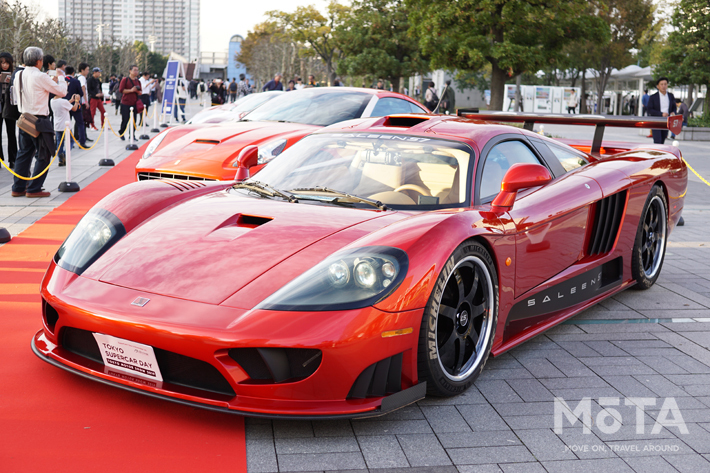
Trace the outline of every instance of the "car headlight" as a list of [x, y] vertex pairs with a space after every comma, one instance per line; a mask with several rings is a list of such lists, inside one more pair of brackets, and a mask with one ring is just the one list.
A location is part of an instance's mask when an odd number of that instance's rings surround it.
[[141, 159], [148, 159], [156, 150], [166, 136], [168, 132], [167, 130], [157, 136], [150, 142], [145, 151]]
[[106, 251], [126, 234], [125, 228], [118, 218], [112, 213], [102, 209], [94, 209], [85, 215], [59, 249], [55, 255], [54, 261], [62, 268], [80, 275]]
[[262, 146], [259, 146], [258, 155], [258, 164], [265, 164], [282, 153], [286, 147], [287, 141], [286, 139], [281, 139], [270, 142]]
[[397, 248], [381, 246], [373, 246], [348, 250], [334, 254], [292, 281], [262, 302], [256, 308], [268, 310], [303, 311], [316, 311], [345, 310], [365, 307], [375, 304], [390, 295], [401, 283], [407, 273], [408, 265], [408, 258], [405, 252]]

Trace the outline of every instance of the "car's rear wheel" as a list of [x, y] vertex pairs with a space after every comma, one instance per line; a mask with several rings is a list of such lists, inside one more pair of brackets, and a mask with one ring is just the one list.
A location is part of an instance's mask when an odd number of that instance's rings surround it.
[[434, 395], [449, 396], [461, 393], [471, 385], [480, 374], [488, 358], [496, 330], [498, 307], [498, 284], [494, 262], [485, 247], [476, 242], [468, 241], [460, 245], [449, 258], [438, 278], [426, 307], [420, 331], [418, 358], [419, 376], [422, 381], [427, 381], [427, 392]]
[[636, 236], [632, 255], [631, 266], [632, 276], [636, 281], [635, 289], [644, 290], [650, 288], [658, 278], [662, 267], [667, 241], [667, 209], [665, 196], [661, 187], [657, 185], [652, 188], [644, 206]]

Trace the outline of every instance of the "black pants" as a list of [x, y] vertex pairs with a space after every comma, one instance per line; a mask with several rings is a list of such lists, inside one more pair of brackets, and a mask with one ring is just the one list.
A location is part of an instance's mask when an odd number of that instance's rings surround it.
[[80, 107], [76, 111], [70, 112], [70, 116], [74, 119], [75, 123], [74, 128], [74, 135], [81, 146], [86, 146], [86, 130], [81, 107], [84, 105], [80, 105]]
[[[39, 151], [32, 176], [37, 175], [43, 171], [50, 163], [50, 157], [45, 148], [40, 147], [40, 140], [43, 139], [42, 134], [35, 138], [21, 130], [19, 132], [19, 142], [20, 146], [15, 165], [15, 172], [19, 175], [25, 177], [31, 177], [30, 172], [31, 164], [36, 152]], [[42, 186], [46, 178], [48, 173], [46, 173], [35, 180], [27, 181], [14, 177], [12, 192], [23, 192], [34, 193], [41, 192]]]
[[[118, 133], [122, 136], [128, 125], [130, 117], [130, 110], [131, 106], [123, 104], [121, 104], [121, 114], [122, 118], [121, 125]], [[138, 115], [134, 108], [134, 126], [137, 122]]]
[[668, 130], [652, 130], [653, 140], [654, 143], [659, 144], [664, 144], [664, 143], [667, 138], [668, 134]]
[[4, 119], [6, 129], [8, 136], [8, 159], [7, 163], [9, 166], [13, 166], [17, 157], [17, 135], [16, 120], [0, 117], [0, 159], [4, 160], [4, 156], [1, 145], [2, 139], [2, 122]]

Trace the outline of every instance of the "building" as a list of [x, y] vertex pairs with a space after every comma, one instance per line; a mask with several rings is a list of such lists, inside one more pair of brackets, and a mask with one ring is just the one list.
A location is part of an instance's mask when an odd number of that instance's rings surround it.
[[236, 57], [241, 52], [241, 45], [244, 40], [242, 36], [237, 34], [232, 36], [229, 43], [227, 76], [229, 81], [233, 78], [239, 80], [239, 74], [243, 74], [247, 75], [246, 67], [242, 63], [237, 62]]
[[59, 19], [63, 20], [73, 37], [82, 39], [90, 50], [96, 47], [100, 39], [104, 41], [141, 41], [150, 46], [154, 51], [164, 55], [174, 52], [195, 61], [200, 57], [199, 27], [200, 21], [200, 0], [59, 0]]

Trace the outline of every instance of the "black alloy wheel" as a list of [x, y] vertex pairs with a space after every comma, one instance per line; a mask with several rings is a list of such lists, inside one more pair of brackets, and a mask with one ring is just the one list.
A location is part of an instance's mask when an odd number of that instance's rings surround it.
[[664, 257], [667, 240], [667, 224], [668, 220], [665, 196], [661, 187], [657, 185], [652, 188], [645, 204], [639, 225], [632, 254], [632, 275], [638, 284], [633, 287], [643, 290], [650, 288], [655, 282], [660, 273]]
[[420, 377], [428, 382], [427, 387], [430, 394], [447, 396], [457, 394], [468, 388], [479, 375], [488, 357], [494, 336], [497, 319], [498, 293], [497, 277], [492, 258], [483, 246], [475, 242], [466, 242], [457, 248], [447, 262], [438, 279], [426, 308], [421, 330], [419, 356]]

